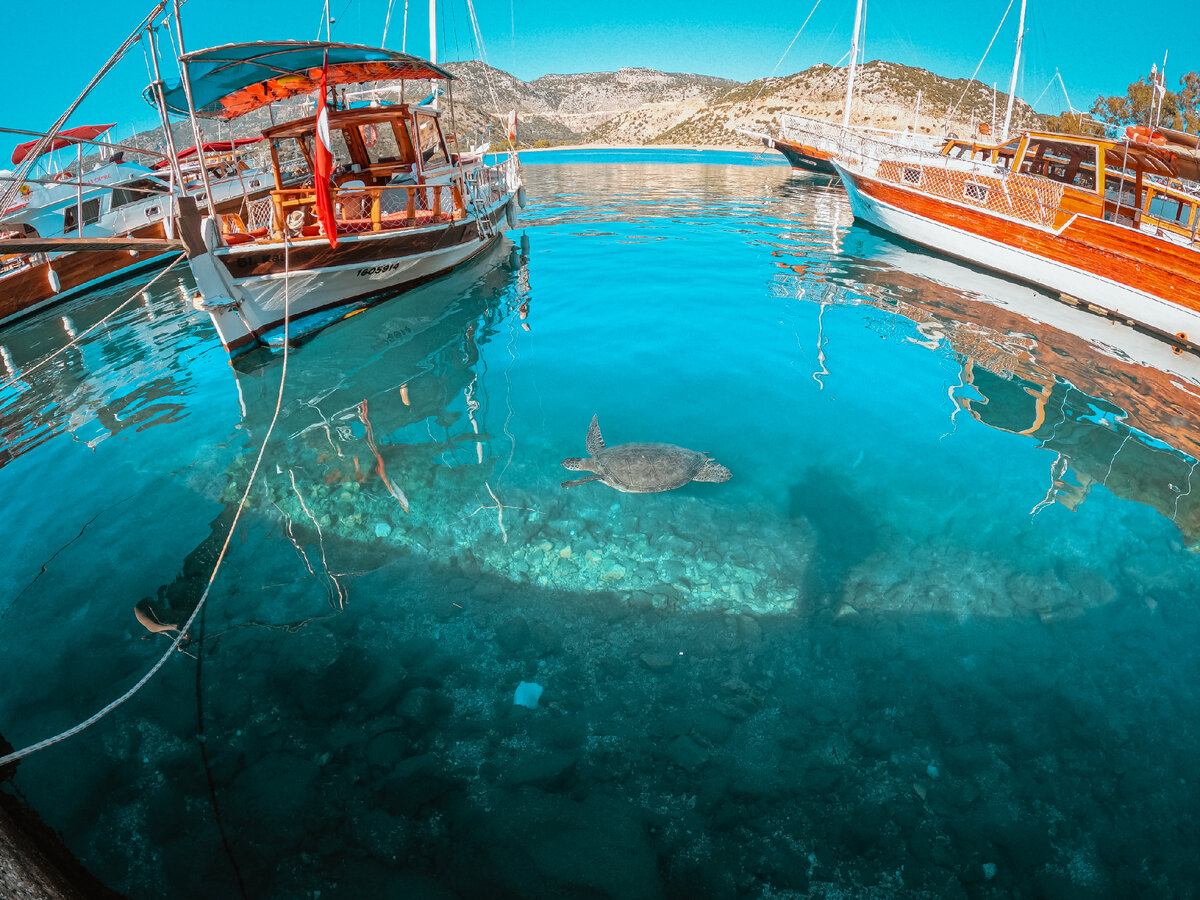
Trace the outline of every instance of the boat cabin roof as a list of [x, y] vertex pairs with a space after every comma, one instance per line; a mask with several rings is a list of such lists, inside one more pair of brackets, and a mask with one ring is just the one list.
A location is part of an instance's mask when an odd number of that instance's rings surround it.
[[[329, 127], [346, 130], [369, 125], [390, 122], [398, 120], [407, 121], [414, 108], [404, 104], [339, 110], [327, 109]], [[267, 128], [262, 133], [264, 138], [272, 140], [310, 136], [314, 133], [315, 117], [310, 116]], [[440, 115], [440, 110], [430, 107], [416, 107], [415, 111], [421, 114]]]
[[1023, 139], [1023, 147], [1019, 152], [1022, 161], [1031, 152], [1044, 152], [1044, 148], [1053, 148], [1068, 156], [1087, 154], [1094, 160], [1102, 153], [1105, 168], [1138, 172], [1169, 178], [1180, 178], [1191, 181], [1200, 181], [1200, 150], [1164, 138], [1159, 142], [1144, 141], [1130, 138], [1124, 141], [1104, 138], [1048, 132], [1027, 132]]
[[[314, 41], [280, 41], [230, 44], [186, 53], [179, 60], [188, 67], [195, 111], [198, 116], [230, 120], [277, 101], [318, 90], [325, 70], [327, 85], [393, 80], [450, 80], [453, 76], [446, 70], [424, 59], [404, 53], [361, 45]], [[183, 88], [181, 84], [165, 92], [165, 101], [169, 111], [187, 116], [189, 106]], [[143, 94], [152, 106], [156, 102], [150, 87]]]

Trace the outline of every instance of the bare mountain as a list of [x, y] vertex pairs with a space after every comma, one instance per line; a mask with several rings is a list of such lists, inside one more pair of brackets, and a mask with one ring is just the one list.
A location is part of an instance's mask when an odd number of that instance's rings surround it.
[[[743, 84], [725, 79], [628, 67], [615, 72], [543, 76], [528, 83], [477, 61], [447, 64], [456, 77], [454, 92], [460, 133], [483, 123], [501, 121], [494, 112], [520, 111], [522, 143], [670, 144], [753, 145], [735, 128], [770, 129], [784, 112], [841, 121], [847, 69], [819, 65], [787, 77], [762, 79]], [[967, 135], [975, 122], [992, 120], [993, 103], [1001, 119], [1008, 97], [977, 81], [944, 78], [923, 69], [877, 60], [865, 64], [858, 74], [851, 120], [855, 124], [939, 134], [947, 130]], [[1014, 107], [1014, 127], [1039, 127], [1043, 120], [1020, 99]]]
[[[626, 67], [615, 72], [545, 75], [528, 83], [477, 60], [444, 64], [453, 73], [453, 127], [470, 147], [482, 141], [488, 128], [493, 144], [502, 142], [510, 109], [518, 110], [520, 145], [579, 143], [614, 145], [658, 144], [759, 146], [735, 129], [770, 130], [785, 112], [841, 121], [847, 69], [820, 65], [789, 76], [739, 83], [728, 79]], [[970, 134], [975, 122], [992, 120], [993, 103], [1001, 119], [1008, 96], [976, 81], [943, 78], [923, 69], [874, 60], [863, 66], [857, 79], [851, 122], [882, 128], [940, 134], [947, 129], [962, 135]], [[258, 133], [273, 120], [284, 121], [312, 112], [312, 97], [307, 94], [236, 120], [233, 132], [239, 136]], [[1019, 99], [1014, 108], [1014, 127], [1039, 127], [1043, 120]], [[407, 85], [405, 96], [412, 103], [431, 94], [428, 82]], [[399, 90], [395, 83], [380, 83], [375, 94], [382, 100], [398, 100]], [[162, 139], [157, 128], [132, 140], [138, 146], [155, 147]], [[194, 143], [190, 131], [182, 124], [173, 127], [179, 148]], [[205, 138], [229, 137], [229, 128], [205, 122]], [[345, 99], [365, 101], [372, 92], [359, 90]], [[266, 163], [266, 148], [259, 148], [260, 162]]]

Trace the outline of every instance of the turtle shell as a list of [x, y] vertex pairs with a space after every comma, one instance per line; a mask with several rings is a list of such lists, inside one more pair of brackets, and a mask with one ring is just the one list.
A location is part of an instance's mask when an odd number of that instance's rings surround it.
[[631, 443], [606, 448], [594, 454], [594, 469], [604, 482], [617, 490], [634, 493], [666, 491], [680, 487], [691, 481], [707, 460], [706, 454], [673, 445], [660, 443]]

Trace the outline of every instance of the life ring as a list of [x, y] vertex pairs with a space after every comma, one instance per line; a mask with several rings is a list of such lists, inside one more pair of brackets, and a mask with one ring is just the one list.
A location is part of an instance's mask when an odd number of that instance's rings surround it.
[[378, 139], [378, 133], [375, 125], [369, 123], [359, 127], [366, 147], [374, 147]]
[[1162, 147], [1166, 146], [1167, 141], [1164, 135], [1146, 126], [1129, 126], [1126, 130], [1126, 136], [1127, 140], [1139, 143]]
[[978, 126], [978, 130], [979, 134], [984, 136], [989, 135], [991, 130], [989, 123], [985, 122], [981, 122]]

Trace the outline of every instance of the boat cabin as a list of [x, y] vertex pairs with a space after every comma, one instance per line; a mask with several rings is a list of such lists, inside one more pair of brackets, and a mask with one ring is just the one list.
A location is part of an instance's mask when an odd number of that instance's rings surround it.
[[[333, 192], [338, 234], [386, 230], [465, 217], [463, 182], [465, 175], [443, 129], [439, 109], [398, 103], [394, 105], [327, 111], [333, 163]], [[263, 226], [246, 232], [253, 238], [282, 239], [284, 228], [292, 236], [314, 237], [321, 233], [315, 214], [315, 116], [268, 128], [263, 133], [269, 144], [276, 187], [271, 193], [274, 214], [270, 223], [251, 223]], [[303, 182], [297, 185], [286, 183], [287, 159], [302, 158]], [[244, 242], [237, 221], [225, 221], [222, 228], [229, 243]]]
[[1200, 196], [1184, 191], [1174, 177], [1200, 174], [1191, 152], [1171, 149], [1168, 145], [1133, 139], [1122, 141], [1085, 136], [1030, 131], [1003, 144], [990, 145], [958, 139], [948, 141], [941, 153], [951, 159], [1002, 167], [1018, 173], [1047, 179], [1064, 186], [1054, 227], [1058, 227], [1075, 214], [1089, 215], [1142, 229], [1181, 243], [1195, 244], [1200, 223]]

